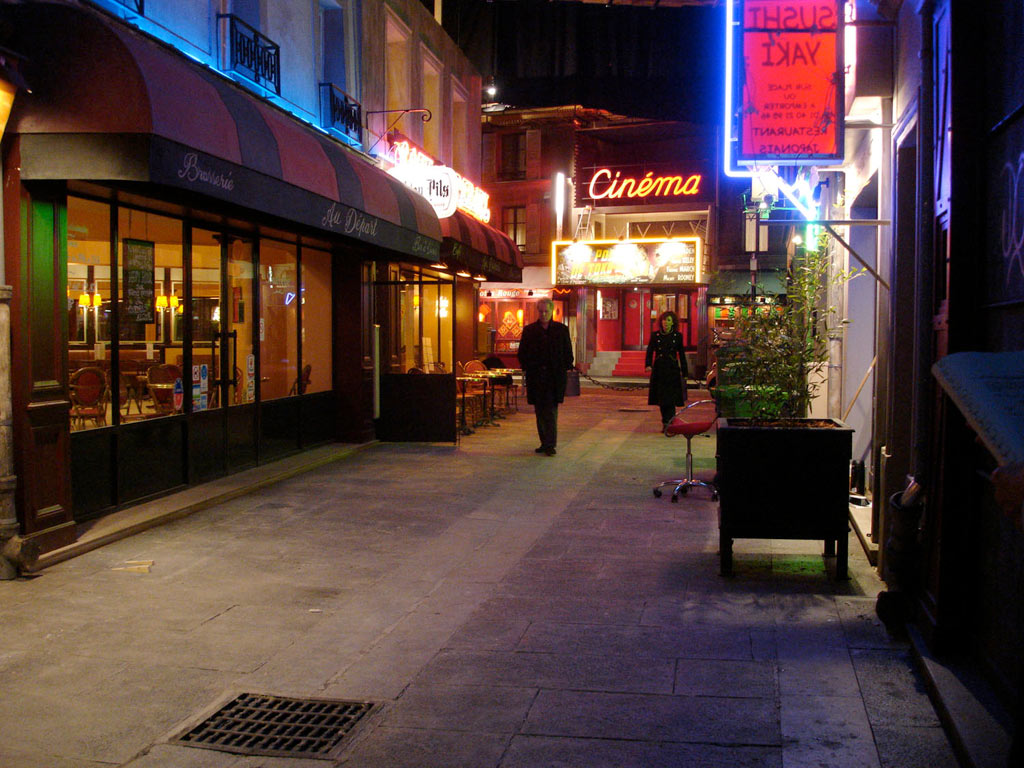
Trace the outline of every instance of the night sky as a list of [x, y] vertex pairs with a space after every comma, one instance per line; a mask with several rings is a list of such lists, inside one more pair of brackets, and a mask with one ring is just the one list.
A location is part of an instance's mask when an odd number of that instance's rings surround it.
[[497, 100], [520, 108], [572, 104], [608, 110], [630, 116], [715, 124], [720, 118], [724, 9], [703, 6], [676, 8], [621, 7], [542, 0], [444, 0], [444, 26], [486, 79], [492, 73], [499, 88]]

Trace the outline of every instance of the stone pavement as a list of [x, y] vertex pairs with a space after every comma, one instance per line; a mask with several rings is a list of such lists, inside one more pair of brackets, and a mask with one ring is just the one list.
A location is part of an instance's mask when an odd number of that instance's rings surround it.
[[[685, 441], [663, 437], [643, 391], [623, 392], [588, 387], [561, 408], [558, 456], [537, 456], [532, 412], [524, 411], [462, 440], [461, 446], [379, 443], [301, 474], [54, 564], [33, 577], [0, 583], [0, 673], [6, 700], [0, 711], [0, 765], [4, 768], [327, 768], [533, 768], [538, 766], [736, 768], [952, 768], [957, 764], [904, 644], [888, 637], [872, 610], [881, 584], [852, 538], [849, 582], [832, 581], [819, 542], [736, 541], [734, 579], [718, 576], [716, 507], [700, 489], [674, 504], [650, 493], [654, 482], [682, 473]], [[378, 702], [380, 706], [331, 759], [246, 756], [180, 745], [172, 738], [239, 692]], [[714, 438], [696, 438], [698, 474], [712, 475]]]

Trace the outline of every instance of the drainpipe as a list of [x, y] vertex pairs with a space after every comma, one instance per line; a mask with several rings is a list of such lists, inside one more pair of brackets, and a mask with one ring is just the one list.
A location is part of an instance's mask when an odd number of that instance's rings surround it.
[[916, 253], [915, 321], [916, 341], [914, 351], [914, 366], [915, 380], [912, 421], [913, 425], [913, 441], [910, 466], [919, 483], [929, 470], [932, 429], [932, 380], [931, 376], [934, 302], [934, 235], [934, 136], [933, 17], [935, 5], [934, 0], [922, 0], [918, 10], [921, 20], [921, 83], [920, 88], [918, 178], [917, 183], [920, 206], [918, 245]]

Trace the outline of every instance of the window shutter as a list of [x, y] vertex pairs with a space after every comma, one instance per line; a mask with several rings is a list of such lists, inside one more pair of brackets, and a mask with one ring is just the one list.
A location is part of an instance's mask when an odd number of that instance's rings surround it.
[[531, 179], [536, 179], [542, 177], [541, 140], [541, 130], [528, 130], [526, 133], [526, 178]]
[[482, 179], [484, 183], [495, 181], [495, 151], [496, 143], [494, 134], [488, 133], [482, 135]]
[[526, 206], [526, 241], [525, 250], [527, 254], [541, 255], [541, 228], [542, 206], [536, 203], [532, 203]]

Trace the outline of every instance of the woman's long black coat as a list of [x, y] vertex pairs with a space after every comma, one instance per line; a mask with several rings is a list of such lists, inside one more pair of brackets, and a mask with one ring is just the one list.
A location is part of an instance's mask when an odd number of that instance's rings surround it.
[[653, 332], [646, 353], [646, 366], [651, 368], [648, 403], [652, 405], [684, 405], [686, 401], [686, 387], [687, 369], [681, 333], [674, 330], [668, 333], [660, 330]]

